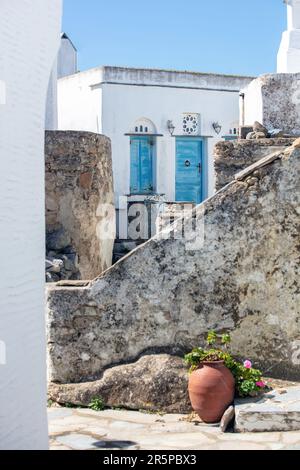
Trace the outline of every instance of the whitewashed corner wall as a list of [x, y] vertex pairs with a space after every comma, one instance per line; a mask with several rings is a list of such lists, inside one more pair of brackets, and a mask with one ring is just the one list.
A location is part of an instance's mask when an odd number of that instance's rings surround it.
[[241, 112], [240, 113], [240, 125], [252, 126], [255, 121], [263, 122], [263, 111], [262, 88], [263, 83], [262, 80], [263, 75], [254, 80], [244, 89], [241, 91], [244, 95]]
[[300, 0], [285, 0], [287, 7], [287, 13], [288, 21], [287, 30], [283, 33], [277, 59], [277, 73], [300, 73]]
[[48, 85], [47, 98], [46, 104], [45, 119], [45, 130], [58, 130], [58, 117], [57, 94], [57, 81], [58, 77], [57, 72], [57, 60], [55, 60], [54, 65], [52, 69]]
[[0, 160], [1, 164], [0, 183], [0, 239], [1, 255], [0, 290], [0, 449], [46, 449], [48, 445], [46, 409], [46, 363], [44, 315], [44, 130], [46, 95], [50, 73], [59, 45], [61, 22], [62, 0], [0, 0]]

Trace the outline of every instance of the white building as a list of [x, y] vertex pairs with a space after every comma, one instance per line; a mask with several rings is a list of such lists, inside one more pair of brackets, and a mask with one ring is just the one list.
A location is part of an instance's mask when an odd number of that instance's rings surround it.
[[66, 76], [74, 74], [77, 72], [77, 50], [73, 43], [65, 32], [61, 32], [61, 40], [60, 47], [57, 60], [57, 78], [59, 79]]
[[58, 120], [57, 97], [57, 80], [62, 77], [74, 74], [77, 72], [77, 51], [74, 45], [64, 31], [61, 35], [61, 39], [59, 51], [54, 63], [48, 87], [45, 123], [45, 130], [58, 130]]
[[44, 180], [44, 119], [47, 87], [52, 66], [59, 47], [59, 37], [61, 29], [62, 0], [1, 0], [0, 5], [0, 127], [0, 160], [1, 164], [0, 205], [0, 241], [2, 249], [1, 256], [0, 291], [0, 450], [42, 450], [48, 448], [46, 359], [44, 280], [45, 265]]
[[[298, 119], [299, 101], [299, 94], [297, 84], [300, 80], [296, 74], [300, 74], [300, 0], [283, 0], [287, 7], [287, 30], [283, 32], [282, 39], [278, 53], [277, 60], [277, 74], [283, 75], [263, 75], [254, 80], [242, 91], [240, 105], [241, 110], [240, 115], [240, 125], [251, 126], [256, 120], [264, 124], [270, 130], [275, 127], [293, 135], [298, 135], [299, 132], [297, 123]], [[277, 103], [276, 114], [274, 113], [273, 104], [275, 98]], [[294, 109], [294, 113], [287, 113], [285, 109]], [[270, 94], [270, 82], [273, 82], [273, 90]], [[289, 77], [285, 74], [292, 74]], [[282, 90], [280, 94], [278, 90]]]
[[288, 18], [287, 32], [286, 30], [283, 34], [277, 60], [277, 73], [296, 73], [300, 72], [300, 0], [283, 0], [287, 4]]
[[58, 102], [59, 130], [81, 130], [103, 133], [111, 138], [116, 201], [116, 207], [120, 209], [120, 196], [129, 196], [129, 201], [142, 200], [152, 194], [162, 195], [169, 201], [181, 201], [198, 203], [214, 193], [213, 146], [225, 134], [229, 138], [236, 138], [239, 118], [239, 93], [253, 78], [247, 77], [163, 70], [125, 68], [104, 66], [62, 78], [58, 83]]

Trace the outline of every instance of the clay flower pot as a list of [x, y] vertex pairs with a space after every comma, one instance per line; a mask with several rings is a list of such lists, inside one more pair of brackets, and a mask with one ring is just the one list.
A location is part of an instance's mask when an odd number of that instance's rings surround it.
[[189, 394], [192, 406], [194, 410], [205, 423], [215, 423], [219, 422], [229, 405], [231, 405], [234, 399], [235, 387], [235, 381], [233, 376], [229, 369], [224, 365], [224, 361], [217, 361], [213, 362], [203, 362], [200, 368], [191, 373], [189, 380]]

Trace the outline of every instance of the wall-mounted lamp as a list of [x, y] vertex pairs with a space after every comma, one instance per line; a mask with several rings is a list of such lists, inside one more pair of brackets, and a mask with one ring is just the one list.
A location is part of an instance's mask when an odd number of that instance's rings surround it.
[[214, 122], [213, 121], [212, 126], [214, 130], [217, 134], [221, 134], [220, 133], [222, 129], [222, 127], [219, 122]]
[[167, 123], [167, 127], [169, 131], [171, 136], [173, 136], [175, 129], [175, 127], [172, 120], [168, 120]]

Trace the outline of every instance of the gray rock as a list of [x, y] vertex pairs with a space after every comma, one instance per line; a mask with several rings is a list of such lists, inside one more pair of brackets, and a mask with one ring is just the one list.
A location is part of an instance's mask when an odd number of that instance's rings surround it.
[[221, 432], [225, 433], [231, 423], [233, 423], [235, 416], [235, 410], [234, 406], [230, 406], [225, 412], [221, 420], [220, 424], [220, 428]]
[[248, 135], [247, 133], [246, 140], [266, 139], [265, 138], [267, 137], [265, 133], [256, 131], [252, 132], [251, 131]]
[[47, 232], [46, 239], [46, 244], [47, 250], [53, 250], [56, 252], [62, 251], [64, 248], [68, 247], [71, 243], [71, 239], [67, 232], [61, 227], [60, 229], [49, 232]]
[[255, 132], [255, 139], [265, 139], [267, 137], [265, 133], [263, 132], [257, 132], [259, 131]]
[[77, 258], [76, 254], [67, 254], [69, 255], [65, 255], [64, 266], [67, 271], [77, 272], [78, 270], [76, 266]]
[[253, 131], [253, 132], [248, 133], [246, 137], [246, 140], [251, 140], [256, 138], [256, 132]]
[[253, 131], [257, 133], [262, 133], [266, 138], [268, 135], [268, 129], [262, 125], [262, 124], [257, 121], [255, 121], [253, 127]]
[[46, 282], [49, 283], [54, 283], [59, 282], [61, 278], [60, 277], [58, 274], [51, 272], [53, 273], [47, 272], [46, 275]]
[[147, 410], [170, 413], [189, 413], [191, 409], [188, 393], [188, 373], [184, 361], [178, 357], [166, 355], [149, 355], [143, 357], [135, 363], [114, 367], [105, 371], [100, 380], [86, 383], [61, 385], [53, 383], [49, 383], [49, 398], [61, 404], [70, 403], [75, 405], [88, 406], [92, 399], [100, 396], [108, 407], [124, 407], [135, 410]]
[[55, 259], [49, 260], [51, 259], [46, 259], [46, 271], [49, 272], [56, 273], [60, 273], [64, 264], [65, 263], [61, 260], [59, 259]]

